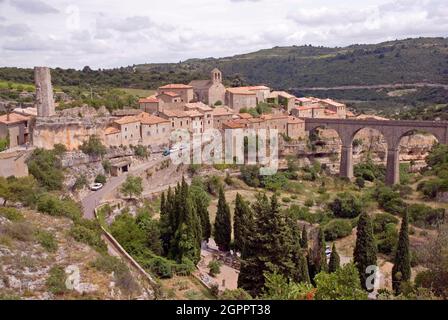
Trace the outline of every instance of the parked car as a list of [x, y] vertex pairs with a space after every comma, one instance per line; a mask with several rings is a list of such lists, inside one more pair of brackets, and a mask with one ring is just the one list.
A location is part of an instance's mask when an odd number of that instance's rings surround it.
[[170, 155], [171, 154], [171, 150], [167, 149], [166, 148], [163, 152], [163, 156], [165, 157]]
[[90, 185], [90, 190], [95, 191], [97, 191], [103, 188], [103, 184], [101, 183], [92, 183], [94, 184]]

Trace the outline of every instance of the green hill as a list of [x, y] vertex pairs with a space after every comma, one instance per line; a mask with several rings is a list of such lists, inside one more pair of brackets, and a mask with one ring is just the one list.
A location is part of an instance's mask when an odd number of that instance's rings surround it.
[[[55, 68], [52, 72], [55, 84], [62, 86], [86, 84], [100, 86], [147, 89], [153, 89], [168, 82], [180, 82], [185, 83], [195, 79], [207, 77], [211, 69], [215, 67], [222, 69], [227, 85], [233, 85], [262, 83], [278, 89], [288, 89], [308, 87], [329, 87], [349, 85], [369, 85], [395, 83], [406, 83], [427, 82], [448, 84], [448, 38], [419, 38], [386, 42], [378, 44], [362, 45], [354, 45], [342, 48], [333, 48], [306, 46], [278, 47], [245, 54], [222, 58], [193, 59], [178, 63], [148, 64], [105, 70], [91, 70], [88, 66], [81, 70]], [[32, 82], [32, 69], [0, 68], [0, 80], [28, 83]]]

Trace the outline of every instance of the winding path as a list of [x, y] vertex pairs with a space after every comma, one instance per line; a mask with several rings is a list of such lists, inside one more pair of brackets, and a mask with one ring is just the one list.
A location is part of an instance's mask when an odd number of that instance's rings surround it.
[[95, 192], [91, 192], [85, 197], [81, 201], [85, 218], [90, 219], [94, 219], [94, 211], [96, 207], [100, 204], [102, 199], [107, 195], [111, 193], [117, 189], [126, 179], [129, 174], [135, 175], [140, 173], [160, 163], [166, 159], [161, 155], [157, 155], [152, 157], [149, 161], [143, 164], [134, 167], [127, 173], [121, 175], [117, 177], [111, 177], [101, 190]]

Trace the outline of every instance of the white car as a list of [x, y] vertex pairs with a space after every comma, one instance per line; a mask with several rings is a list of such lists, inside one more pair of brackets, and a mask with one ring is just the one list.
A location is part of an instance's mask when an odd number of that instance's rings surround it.
[[103, 184], [99, 183], [92, 183], [94, 184], [90, 185], [90, 190], [95, 191], [97, 191], [103, 188]]

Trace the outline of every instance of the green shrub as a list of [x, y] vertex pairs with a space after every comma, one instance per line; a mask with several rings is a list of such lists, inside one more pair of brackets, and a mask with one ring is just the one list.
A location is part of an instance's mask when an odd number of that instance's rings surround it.
[[396, 226], [396, 224], [392, 223], [390, 223], [385, 226], [384, 232], [375, 235], [376, 240], [377, 240], [378, 251], [381, 253], [386, 254], [392, 254], [396, 247], [398, 242], [398, 232]]
[[400, 220], [391, 214], [387, 213], [377, 213], [373, 218], [373, 226], [374, 232], [375, 234], [383, 232], [386, 230], [386, 225], [391, 224], [393, 224], [397, 225], [399, 221]]
[[56, 266], [51, 269], [49, 273], [49, 277], [47, 278], [46, 283], [48, 290], [52, 293], [56, 295], [61, 295], [68, 292], [68, 290], [66, 286], [66, 277], [67, 279], [65, 272], [63, 268], [59, 266]]
[[36, 238], [39, 243], [43, 247], [49, 252], [56, 252], [58, 248], [58, 245], [55, 238], [51, 233], [44, 230], [38, 230], [36, 233]]
[[337, 239], [345, 237], [351, 234], [352, 230], [352, 226], [350, 222], [350, 221], [343, 219], [334, 219], [324, 226], [324, 232], [326, 241], [333, 241]]
[[89, 137], [89, 139], [82, 144], [79, 149], [84, 153], [91, 156], [97, 157], [101, 157], [106, 154], [107, 151], [101, 140], [98, 136], [94, 135], [93, 135]]
[[77, 241], [84, 243], [94, 248], [100, 252], [107, 252], [107, 246], [101, 238], [101, 233], [88, 228], [82, 225], [74, 225], [70, 231], [70, 235]]
[[329, 208], [336, 217], [343, 218], [354, 218], [358, 216], [362, 213], [363, 204], [359, 198], [354, 195], [350, 193], [346, 192], [347, 193], [342, 193], [338, 194], [336, 198], [329, 204]]
[[134, 152], [135, 156], [142, 158], [148, 158], [149, 156], [149, 152], [147, 148], [147, 147], [141, 145], [137, 145], [139, 146], [134, 147]]
[[381, 208], [390, 213], [395, 214], [403, 214], [406, 208], [406, 204], [401, 198], [400, 194], [394, 191], [389, 187], [384, 186], [380, 186], [375, 189], [374, 196]]
[[34, 150], [27, 162], [29, 173], [36, 178], [40, 185], [50, 191], [57, 190], [62, 190], [63, 186], [64, 175], [61, 167], [60, 156], [56, 150], [46, 150], [38, 148]]
[[209, 268], [209, 273], [213, 278], [221, 272], [221, 268], [222, 264], [220, 261], [216, 260], [211, 260], [207, 267]]
[[107, 180], [106, 176], [102, 174], [98, 174], [100, 175], [97, 175], [95, 179], [95, 183], [97, 183], [106, 184]]
[[257, 166], [242, 166], [240, 169], [242, 179], [248, 186], [255, 187], [259, 187], [260, 185], [260, 179], [259, 172], [260, 168]]
[[417, 188], [418, 191], [422, 192], [424, 196], [428, 199], [435, 199], [437, 196], [439, 192], [444, 192], [448, 191], [448, 179], [444, 179], [436, 178], [435, 179], [431, 179], [420, 183]]
[[0, 207], [0, 216], [2, 216], [11, 221], [23, 221], [24, 219], [24, 217], [22, 213], [18, 210], [14, 208], [6, 207]]
[[364, 180], [372, 182], [376, 180], [383, 180], [385, 176], [385, 174], [386, 168], [382, 165], [378, 165], [374, 164], [372, 160], [368, 159], [366, 162], [355, 165], [354, 169], [354, 173], [355, 177], [359, 178], [363, 178]]
[[308, 198], [310, 199], [306, 199], [304, 203], [305, 207], [306, 207], [310, 208], [314, 206], [315, 202], [314, 203], [314, 199]]
[[436, 227], [445, 220], [445, 209], [441, 208], [437, 209], [432, 208], [423, 204], [413, 204], [408, 207], [409, 222], [419, 227], [425, 228], [430, 227]]
[[290, 203], [291, 202], [291, 198], [287, 197], [283, 197], [282, 200], [284, 203]]
[[82, 217], [82, 212], [80, 206], [74, 201], [68, 198], [60, 199], [56, 196], [52, 194], [48, 193], [44, 193], [39, 196], [37, 203], [37, 210], [43, 213], [46, 213], [53, 216], [60, 216], [69, 218], [75, 221]]
[[357, 177], [355, 181], [355, 184], [361, 189], [365, 187], [365, 179], [361, 177]]
[[88, 182], [86, 176], [84, 175], [82, 175], [78, 177], [77, 178], [74, 185], [73, 186], [73, 190], [80, 190], [87, 186]]

